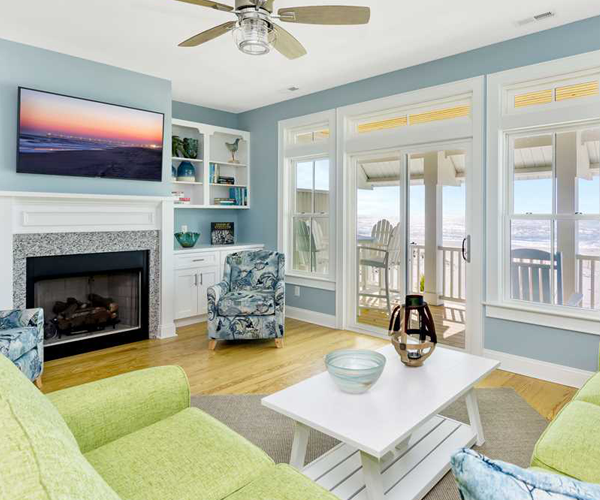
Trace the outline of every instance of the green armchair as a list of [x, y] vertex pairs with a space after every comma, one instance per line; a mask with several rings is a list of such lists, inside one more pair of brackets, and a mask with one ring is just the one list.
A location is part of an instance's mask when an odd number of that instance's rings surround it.
[[337, 500], [332, 495], [289, 466], [276, 464], [262, 451], [215, 419], [190, 405], [190, 389], [183, 370], [173, 366], [146, 369], [55, 392], [45, 396], [8, 360], [0, 356], [0, 497], [4, 500], [42, 499], [89, 500], [260, 500]]

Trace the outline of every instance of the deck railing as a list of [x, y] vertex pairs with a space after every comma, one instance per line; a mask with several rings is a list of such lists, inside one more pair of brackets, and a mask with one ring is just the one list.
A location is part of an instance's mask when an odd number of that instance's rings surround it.
[[583, 295], [583, 300], [581, 306], [585, 308], [595, 309], [599, 306], [600, 294], [596, 286], [600, 285], [600, 256], [576, 254], [577, 268], [577, 291]]
[[[439, 246], [438, 249], [441, 255], [441, 260], [443, 267], [441, 290], [441, 298], [447, 300], [455, 302], [465, 302], [466, 298], [466, 267], [463, 260], [460, 247], [446, 246]], [[410, 244], [412, 265], [410, 271], [410, 289], [411, 293], [423, 293], [422, 284], [424, 280], [425, 266], [425, 245]]]

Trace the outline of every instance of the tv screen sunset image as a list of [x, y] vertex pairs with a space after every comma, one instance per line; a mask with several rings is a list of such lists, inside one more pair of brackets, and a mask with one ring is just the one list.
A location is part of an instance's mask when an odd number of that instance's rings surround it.
[[162, 169], [163, 120], [162, 114], [27, 89], [20, 89], [20, 121], [17, 171], [21, 173], [43, 174], [160, 181]]

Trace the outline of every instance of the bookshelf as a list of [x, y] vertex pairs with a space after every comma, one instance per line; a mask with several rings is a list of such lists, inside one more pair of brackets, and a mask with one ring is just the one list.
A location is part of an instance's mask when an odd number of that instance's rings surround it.
[[[250, 209], [250, 132], [219, 127], [184, 120], [172, 119], [172, 134], [181, 138], [190, 138], [198, 140], [199, 149], [197, 158], [172, 157], [172, 164], [176, 169], [182, 162], [189, 161], [195, 168], [195, 179], [176, 180], [171, 178], [172, 189], [179, 197], [190, 199], [186, 204], [175, 204], [175, 209]], [[238, 142], [238, 150], [235, 154], [235, 159], [225, 143], [232, 144]]]

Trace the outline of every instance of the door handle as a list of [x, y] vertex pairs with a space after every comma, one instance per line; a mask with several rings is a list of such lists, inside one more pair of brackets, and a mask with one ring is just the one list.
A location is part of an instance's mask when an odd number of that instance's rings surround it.
[[472, 262], [471, 261], [471, 239], [470, 235], [468, 235], [462, 241], [461, 252], [463, 259], [468, 263]]
[[195, 274], [194, 277], [195, 278], [194, 282], [194, 286], [196, 286], [197, 288], [198, 284], [198, 274]]
[[202, 287], [203, 285], [203, 275], [201, 272], [200, 277], [200, 281], [201, 279], [200, 284]]

